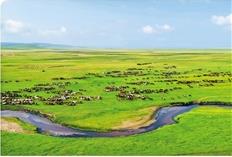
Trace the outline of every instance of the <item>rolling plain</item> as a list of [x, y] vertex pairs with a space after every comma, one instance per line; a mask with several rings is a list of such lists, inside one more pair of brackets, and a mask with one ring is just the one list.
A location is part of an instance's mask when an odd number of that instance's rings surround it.
[[134, 129], [147, 126], [153, 122], [151, 118], [161, 107], [196, 104], [200, 106], [175, 117], [176, 124], [168, 125], [149, 132], [134, 135], [117, 137], [56, 137], [39, 133], [35, 126], [30, 125], [15, 118], [2, 118], [2, 120], [18, 126], [20, 131], [10, 131], [6, 129], [1, 131], [2, 147], [1, 155], [232, 155], [232, 112], [231, 108], [232, 102], [232, 91], [231, 54], [230, 50], [205, 49], [199, 50], [178, 49], [172, 50], [159, 49], [153, 50], [132, 50], [96, 49], [65, 50], [43, 49], [23, 49], [19, 50], [9, 49], [3, 49], [1, 55], [1, 68], [2, 72], [1, 81], [1, 110], [16, 110], [30, 112], [42, 115], [59, 124], [70, 127], [93, 131], [104, 132], [116, 130]]

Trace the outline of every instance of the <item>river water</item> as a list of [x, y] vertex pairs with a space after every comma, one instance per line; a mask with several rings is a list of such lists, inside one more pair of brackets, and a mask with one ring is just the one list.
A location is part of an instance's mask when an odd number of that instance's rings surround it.
[[131, 129], [114, 131], [104, 132], [90, 131], [82, 130], [77, 128], [73, 128], [65, 126], [63, 126], [52, 121], [44, 117], [30, 113], [25, 112], [21, 111], [17, 111], [5, 110], [1, 111], [1, 117], [12, 117], [17, 118], [27, 123], [29, 123], [37, 127], [37, 132], [53, 136], [70, 137], [109, 137], [126, 136], [143, 133], [151, 131], [170, 124], [176, 123], [174, 119], [175, 117], [192, 109], [196, 107], [198, 107], [198, 105], [190, 105], [188, 106], [178, 106], [164, 107], [160, 109], [155, 113], [153, 118], [156, 120], [151, 124], [149, 126], [143, 127], [136, 129]]

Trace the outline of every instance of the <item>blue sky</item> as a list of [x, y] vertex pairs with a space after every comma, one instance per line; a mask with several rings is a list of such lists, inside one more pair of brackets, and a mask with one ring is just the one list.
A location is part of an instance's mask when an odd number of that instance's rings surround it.
[[47, 43], [66, 44], [87, 47], [110, 48], [227, 48], [231, 47], [232, 20], [231, 7], [231, 0], [0, 0], [2, 14], [1, 19], [2, 41], [7, 42], [40, 42]]

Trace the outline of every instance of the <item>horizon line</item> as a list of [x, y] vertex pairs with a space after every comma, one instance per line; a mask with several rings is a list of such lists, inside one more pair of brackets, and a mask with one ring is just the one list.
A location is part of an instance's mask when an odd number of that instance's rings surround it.
[[[67, 49], [85, 49], [127, 49], [132, 50], [141, 49], [145, 50], [158, 49], [166, 50], [179, 49], [187, 50], [191, 49], [192, 50], [209, 49], [219, 50], [228, 49], [232, 49], [232, 44], [231, 47], [133, 47], [135, 48], [129, 47], [108, 47], [84, 46], [79, 46], [71, 44], [52, 43], [40, 42], [15, 42], [1, 41], [1, 50], [2, 48], [2, 44], [34, 44], [45, 44], [53, 46], [67, 46]], [[61, 49], [63, 48], [58, 48]]]

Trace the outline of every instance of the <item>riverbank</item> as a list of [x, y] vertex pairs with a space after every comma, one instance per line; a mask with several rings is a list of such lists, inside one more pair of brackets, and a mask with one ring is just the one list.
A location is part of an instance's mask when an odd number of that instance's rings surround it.
[[[63, 126], [59, 124], [55, 123], [44, 117], [30, 113], [28, 113], [21, 111], [12, 111], [8, 110], [4, 111], [1, 111], [1, 116], [4, 117], [14, 117], [18, 118], [23, 121], [31, 124], [37, 127], [38, 132], [53, 136], [72, 137], [107, 137], [126, 136], [143, 133], [148, 132], [154, 130], [163, 126], [172, 124], [176, 122], [174, 118], [180, 114], [187, 112], [196, 107], [199, 107], [199, 105], [193, 104], [195, 105], [177, 106], [164, 107], [160, 108], [157, 112], [154, 112], [154, 116], [150, 118], [152, 118], [152, 123], [148, 125], [144, 126], [144, 124], [141, 126], [137, 128], [123, 129], [119, 130], [115, 130], [108, 132], [89, 131], [78, 128], [74, 128]], [[213, 106], [218, 106], [220, 107], [219, 105], [215, 105]]]
[[205, 106], [201, 106], [190, 111], [175, 118], [178, 124], [170, 125], [161, 128], [147, 133], [124, 137], [106, 138], [65, 138], [55, 137], [38, 134], [29, 135], [27, 134], [18, 134], [2, 132], [2, 155], [185, 155], [189, 154], [194, 155], [230, 155], [232, 146], [231, 139], [231, 128], [229, 124], [231, 123], [231, 110], [221, 107], [213, 106], [215, 107]]

